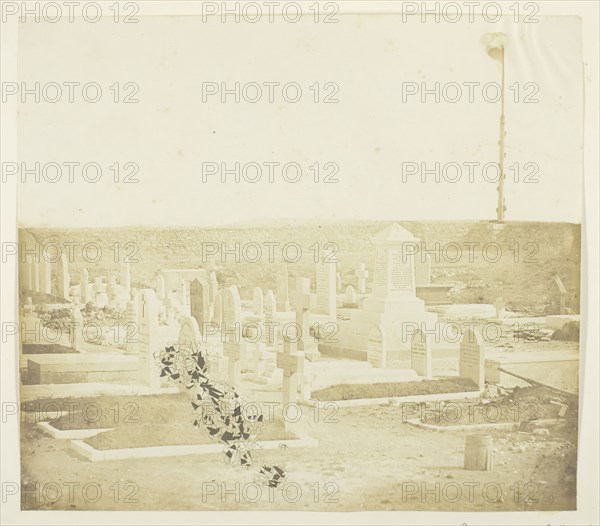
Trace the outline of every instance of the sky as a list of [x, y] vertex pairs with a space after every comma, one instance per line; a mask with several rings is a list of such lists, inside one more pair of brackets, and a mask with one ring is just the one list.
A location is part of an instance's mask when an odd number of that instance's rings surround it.
[[[63, 95], [56, 103], [26, 101], [18, 106], [18, 163], [40, 163], [40, 182], [30, 175], [18, 188], [18, 213], [20, 227], [210, 226], [257, 220], [295, 219], [434, 220], [483, 220], [495, 218], [500, 104], [494, 101], [501, 74], [500, 63], [486, 55], [482, 35], [500, 31], [506, 33], [506, 220], [581, 222], [582, 210], [583, 78], [580, 23], [576, 17], [540, 17], [538, 24], [514, 24], [508, 17], [496, 25], [484, 22], [436, 23], [403, 22], [399, 15], [340, 15], [338, 24], [316, 24], [307, 16], [298, 23], [224, 23], [183, 16], [143, 16], [138, 24], [116, 24], [104, 19], [98, 24], [20, 24], [18, 36], [18, 80], [21, 86], [53, 82], [63, 86]], [[103, 89], [98, 103], [85, 102], [80, 87], [74, 90], [75, 103], [68, 103], [65, 82], [96, 83]], [[248, 86], [246, 96], [255, 98], [257, 83], [264, 91], [257, 102], [207, 94], [210, 89], [236, 86]], [[85, 174], [76, 166], [71, 181], [66, 163], [94, 163]], [[231, 172], [221, 181], [222, 168], [236, 171], [259, 181], [236, 180]], [[455, 102], [429, 95], [422, 101], [421, 90], [437, 90]], [[267, 83], [274, 83], [274, 102], [269, 102]], [[297, 102], [291, 102], [297, 85], [303, 90]], [[126, 95], [140, 102], [122, 103]]]

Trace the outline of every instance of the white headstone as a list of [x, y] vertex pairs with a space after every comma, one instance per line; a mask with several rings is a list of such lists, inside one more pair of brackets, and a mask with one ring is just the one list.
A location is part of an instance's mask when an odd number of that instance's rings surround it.
[[367, 357], [372, 366], [378, 368], [386, 368], [387, 364], [387, 343], [383, 328], [379, 323], [375, 323], [371, 328], [368, 337], [368, 348]]
[[183, 316], [179, 318], [180, 328], [178, 339], [178, 350], [184, 350], [187, 352], [195, 352], [200, 349], [202, 342], [201, 332], [196, 319], [191, 316]]
[[315, 312], [326, 315], [333, 319], [337, 317], [336, 286], [337, 265], [336, 262], [321, 262], [317, 264], [316, 273], [316, 285], [317, 295]]
[[241, 338], [241, 301], [238, 289], [236, 285], [232, 285], [223, 290], [222, 301], [222, 317], [221, 332], [226, 341], [234, 341], [239, 342]]
[[431, 343], [428, 335], [418, 329], [412, 334], [411, 345], [411, 367], [418, 375], [423, 377], [428, 380], [433, 378], [432, 367], [432, 358]]
[[356, 294], [353, 286], [351, 285], [350, 285], [346, 287], [345, 296], [345, 303], [350, 304], [355, 304], [357, 300], [356, 298]]
[[213, 302], [213, 314], [212, 321], [216, 323], [220, 326], [222, 319], [222, 295], [220, 292], [215, 295]]
[[57, 264], [57, 286], [56, 295], [61, 298], [65, 299], [69, 299], [69, 288], [70, 282], [69, 275], [68, 262], [66, 254], [62, 254]]
[[479, 389], [483, 389], [485, 385], [485, 378], [484, 374], [485, 368], [485, 352], [481, 335], [476, 329], [467, 329], [460, 342], [459, 361], [459, 377], [466, 378], [473, 380], [477, 385]]
[[264, 299], [262, 289], [259, 287], [255, 287], [253, 290], [253, 313], [258, 316], [262, 316], [264, 309]]

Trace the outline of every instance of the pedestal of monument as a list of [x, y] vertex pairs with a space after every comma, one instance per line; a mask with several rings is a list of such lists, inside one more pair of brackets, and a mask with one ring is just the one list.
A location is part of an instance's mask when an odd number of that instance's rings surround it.
[[424, 301], [416, 297], [414, 256], [418, 241], [410, 232], [395, 223], [378, 234], [374, 239], [376, 247], [376, 257], [373, 284], [373, 294], [364, 300], [362, 309], [352, 311], [350, 320], [338, 322], [339, 332], [329, 340], [338, 340], [319, 343], [319, 349], [322, 353], [339, 357], [366, 360], [369, 343], [369, 333], [375, 324], [379, 324], [384, 335], [388, 363], [399, 359], [409, 351], [412, 333], [418, 328], [422, 330], [433, 330], [438, 316], [426, 310]]

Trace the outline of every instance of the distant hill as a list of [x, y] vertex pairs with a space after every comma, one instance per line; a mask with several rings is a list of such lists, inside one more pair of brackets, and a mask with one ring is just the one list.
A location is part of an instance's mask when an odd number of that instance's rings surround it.
[[[126, 256], [138, 261], [132, 264], [132, 279], [139, 286], [152, 286], [155, 272], [161, 268], [192, 268], [206, 266], [208, 252], [215, 249], [219, 281], [224, 283], [229, 279], [237, 282], [243, 295], [249, 296], [254, 286], [274, 287], [277, 265], [286, 257], [292, 291], [295, 276], [314, 277], [315, 258], [327, 251], [334, 251], [345, 284], [355, 284], [354, 271], [359, 262], [365, 262], [372, 275], [375, 253], [372, 236], [393, 222], [389, 221], [315, 221], [256, 221], [214, 228], [149, 228], [141, 227], [113, 228], [29, 229], [20, 231], [23, 242], [30, 235], [40, 243], [74, 244], [74, 260], [70, 266], [72, 282], [76, 284], [79, 268], [88, 268], [91, 277], [117, 270], [119, 260]], [[578, 306], [579, 298], [581, 238], [579, 225], [564, 223], [510, 222], [501, 225], [491, 222], [461, 221], [396, 221], [419, 238], [431, 255], [433, 282], [456, 284], [452, 292], [456, 302], [492, 302], [501, 294], [510, 306], [539, 311], [555, 292], [553, 277], [558, 273], [571, 296], [571, 303]], [[87, 250], [89, 258], [98, 262], [83, 261]], [[223, 242], [233, 251], [221, 250]]]

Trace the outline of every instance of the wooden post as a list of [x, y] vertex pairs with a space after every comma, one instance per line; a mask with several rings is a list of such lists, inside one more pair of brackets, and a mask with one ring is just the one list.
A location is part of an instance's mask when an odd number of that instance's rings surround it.
[[476, 435], [467, 435], [465, 442], [464, 466], [465, 470], [492, 471], [494, 466], [493, 457], [493, 439], [491, 435], [486, 435], [478, 434]]

